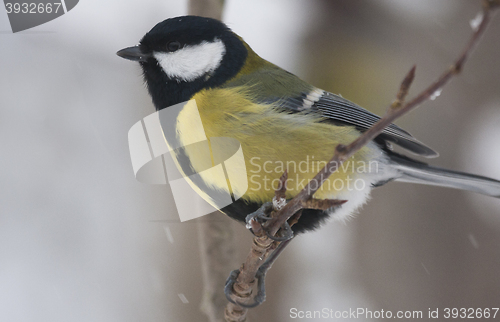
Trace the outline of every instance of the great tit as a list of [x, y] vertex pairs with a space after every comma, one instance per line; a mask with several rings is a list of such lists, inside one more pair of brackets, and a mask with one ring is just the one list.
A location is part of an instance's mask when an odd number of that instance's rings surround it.
[[[350, 143], [379, 120], [378, 116], [339, 96], [312, 86], [291, 73], [259, 57], [244, 40], [218, 20], [195, 16], [184, 16], [164, 20], [152, 28], [140, 41], [139, 45], [118, 51], [118, 56], [138, 62], [142, 68], [145, 82], [157, 111], [194, 98], [208, 139], [216, 137], [232, 137], [241, 144], [246, 168], [238, 172], [238, 180], [231, 180], [229, 189], [226, 182], [205, 175], [195, 185], [203, 191], [207, 189], [238, 192], [241, 198], [220, 210], [234, 219], [244, 222], [245, 217], [273, 198], [277, 182], [285, 170], [288, 170], [287, 198], [292, 198], [328, 161], [339, 143]], [[315, 194], [315, 198], [348, 200], [344, 205], [324, 211], [310, 209], [304, 210], [299, 220], [292, 228], [295, 234], [315, 229], [330, 216], [339, 219], [346, 219], [368, 200], [371, 189], [393, 180], [462, 189], [500, 198], [500, 181], [484, 177], [433, 167], [392, 151], [391, 144], [395, 144], [414, 154], [428, 158], [437, 157], [438, 153], [393, 123], [375, 139], [343, 164], [323, 185]], [[187, 148], [176, 156], [184, 160], [183, 172], [202, 173], [203, 169], [198, 161], [201, 156], [198, 148]], [[172, 125], [179, 141], [190, 135], [192, 109], [180, 110]]]

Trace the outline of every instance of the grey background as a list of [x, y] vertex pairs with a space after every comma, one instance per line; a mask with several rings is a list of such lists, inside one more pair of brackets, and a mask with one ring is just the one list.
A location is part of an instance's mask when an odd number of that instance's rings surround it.
[[[0, 292], [0, 321], [205, 321], [199, 310], [201, 282], [196, 222], [178, 223], [169, 187], [140, 184], [133, 177], [127, 146], [127, 130], [136, 122], [154, 111], [137, 65], [116, 56], [115, 51], [134, 44], [159, 20], [187, 13], [185, 1], [147, 1], [135, 2], [87, 0], [79, 3], [71, 12], [42, 26], [12, 35], [5, 10], [0, 10]], [[297, 238], [268, 275], [269, 289], [267, 303], [249, 313], [253, 320], [290, 321], [289, 308], [304, 310], [369, 308], [373, 310], [424, 310], [448, 307], [498, 307], [500, 302], [500, 200], [448, 189], [395, 183], [374, 190], [373, 197], [356, 218], [347, 223], [330, 223], [315, 233]], [[474, 18], [480, 4], [471, 0], [298, 1], [227, 1], [225, 20], [263, 57], [325, 89], [339, 94], [381, 115], [392, 100], [403, 76], [413, 64], [417, 64], [417, 78], [411, 93], [415, 94], [446, 68], [471, 34], [469, 21]], [[497, 16], [462, 75], [443, 90], [441, 97], [399, 120], [398, 124], [441, 153], [431, 164], [500, 178], [500, 59], [500, 21]], [[232, 224], [240, 237], [238, 263], [247, 253], [251, 236], [241, 225]]]

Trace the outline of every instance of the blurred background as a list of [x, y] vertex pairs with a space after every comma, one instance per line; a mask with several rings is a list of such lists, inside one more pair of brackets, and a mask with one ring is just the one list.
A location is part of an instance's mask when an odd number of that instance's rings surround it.
[[[63, 17], [29, 30], [12, 34], [5, 9], [0, 10], [0, 263], [0, 321], [208, 321], [199, 310], [202, 282], [196, 220], [179, 223], [169, 186], [141, 184], [134, 179], [128, 150], [127, 135], [130, 126], [155, 111], [142, 81], [140, 67], [115, 55], [116, 50], [137, 44], [140, 38], [159, 21], [188, 13], [186, 1], [175, 0], [130, 2], [85, 0]], [[326, 308], [339, 311], [362, 308], [374, 311], [422, 311], [426, 320], [429, 309], [495, 307], [500, 306], [500, 200], [471, 193], [434, 187], [394, 183], [373, 190], [373, 199], [347, 224], [331, 222], [316, 232], [298, 237], [268, 273], [268, 301], [248, 314], [252, 321], [291, 321], [290, 309], [310, 311]], [[261, 56], [321, 88], [339, 94], [380, 115], [393, 100], [403, 77], [412, 65], [417, 64], [417, 78], [409, 96], [421, 90], [450, 65], [471, 35], [470, 22], [478, 13], [481, 1], [459, 0], [390, 0], [368, 1], [328, 0], [260, 0], [248, 1], [226, 0], [223, 20]], [[442, 154], [431, 164], [500, 179], [500, 20], [497, 16], [460, 76], [445, 88], [441, 96], [395, 122]], [[236, 263], [242, 263], [248, 251], [252, 236], [242, 225], [231, 223], [238, 237]], [[215, 220], [227, 220], [223, 215], [215, 215]]]

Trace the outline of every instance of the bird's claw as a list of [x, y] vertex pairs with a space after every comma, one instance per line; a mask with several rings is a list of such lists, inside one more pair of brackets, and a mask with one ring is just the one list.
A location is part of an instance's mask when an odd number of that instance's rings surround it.
[[[252, 221], [256, 221], [261, 225], [272, 218], [266, 214], [273, 210], [273, 202], [267, 202], [262, 205], [259, 209], [252, 213], [246, 216], [246, 227], [251, 230], [252, 226]], [[286, 221], [281, 228], [283, 232], [280, 237], [271, 236], [266, 230], [266, 235], [271, 239], [275, 241], [285, 241], [290, 239], [294, 237], [293, 231], [292, 231], [290, 226]]]
[[253, 219], [254, 220], [262, 224], [264, 222], [271, 219], [271, 217], [267, 216], [266, 213], [270, 212], [272, 209], [272, 204], [271, 202], [267, 202], [262, 205], [259, 209], [252, 213], [246, 216], [245, 220], [247, 225], [247, 228], [252, 228], [250, 223]]
[[256, 275], [257, 281], [257, 293], [254, 297], [252, 303], [248, 304], [237, 301], [232, 299], [233, 287], [240, 272], [239, 270], [233, 270], [230, 274], [226, 282], [224, 290], [225, 295], [228, 301], [243, 308], [247, 308], [247, 309], [256, 307], [263, 303], [266, 299], [265, 284], [265, 277], [267, 270], [267, 268], [260, 267], [257, 271]]

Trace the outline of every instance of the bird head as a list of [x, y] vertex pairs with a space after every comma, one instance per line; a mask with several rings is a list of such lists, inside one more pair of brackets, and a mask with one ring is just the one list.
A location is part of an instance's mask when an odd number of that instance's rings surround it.
[[195, 16], [184, 16], [164, 20], [153, 27], [140, 41], [139, 45], [123, 49], [117, 52], [120, 57], [139, 62], [143, 70], [144, 78], [156, 109], [160, 110], [174, 104], [189, 100], [194, 94], [203, 89], [220, 86], [235, 76], [244, 64], [248, 53], [247, 47], [241, 38], [234, 33], [223, 23], [215, 19]]

